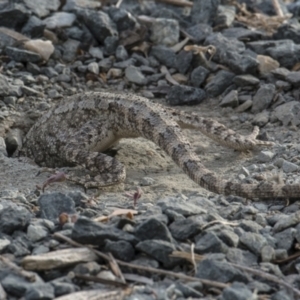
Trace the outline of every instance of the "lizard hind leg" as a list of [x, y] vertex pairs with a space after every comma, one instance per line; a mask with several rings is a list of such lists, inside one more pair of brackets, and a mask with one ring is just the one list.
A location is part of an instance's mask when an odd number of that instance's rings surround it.
[[79, 184], [87, 188], [99, 188], [113, 185], [118, 184], [124, 182], [126, 177], [126, 173], [124, 165], [115, 158], [99, 152], [90, 152], [86, 150], [76, 150], [72, 152], [72, 162], [79, 166], [68, 173], [68, 180]]

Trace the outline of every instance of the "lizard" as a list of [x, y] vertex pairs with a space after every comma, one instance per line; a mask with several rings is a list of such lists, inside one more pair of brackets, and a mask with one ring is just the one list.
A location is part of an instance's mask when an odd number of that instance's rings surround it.
[[240, 196], [249, 199], [294, 198], [300, 197], [300, 184], [279, 184], [274, 182], [264, 181], [255, 184], [239, 183], [223, 179], [205, 167], [184, 135], [182, 129], [187, 128], [196, 129], [222, 145], [241, 151], [252, 149], [262, 146], [272, 146], [274, 142], [258, 140], [259, 128], [254, 126], [253, 132], [247, 136], [241, 135], [212, 119], [200, 117], [197, 113], [186, 113], [151, 101], [146, 98], [131, 93], [93, 92], [87, 92], [74, 95], [57, 104], [37, 120], [25, 137], [21, 151], [22, 155], [32, 158], [39, 165], [53, 168], [57, 167], [78, 166], [87, 171], [89, 175], [82, 178], [70, 175], [76, 181], [86, 188], [98, 188], [124, 182], [126, 177], [125, 166], [115, 158], [103, 153], [114, 146], [120, 139], [142, 137], [153, 142], [166, 152], [181, 169], [195, 182], [202, 187], [217, 194]]

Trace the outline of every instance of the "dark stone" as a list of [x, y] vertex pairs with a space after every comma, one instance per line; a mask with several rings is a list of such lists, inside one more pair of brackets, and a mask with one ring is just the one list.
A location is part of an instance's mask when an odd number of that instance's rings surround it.
[[197, 271], [195, 275], [195, 277], [205, 279], [212, 280], [225, 283], [236, 281], [247, 283], [249, 282], [250, 278], [249, 276], [242, 271], [236, 269], [232, 266], [226, 262], [222, 262], [210, 259], [205, 259], [199, 263], [197, 267]]
[[118, 33], [116, 29], [116, 25], [114, 23], [106, 13], [102, 11], [86, 10], [77, 10], [76, 12], [79, 18], [83, 21], [95, 38], [99, 43], [103, 44], [105, 40], [108, 36], [118, 36]]
[[31, 283], [30, 283], [25, 279], [16, 275], [12, 274], [10, 274], [0, 281], [5, 291], [10, 294], [19, 297], [23, 297], [26, 292], [26, 290], [30, 287]]
[[10, 245], [8, 245], [7, 250], [7, 252], [11, 253], [16, 257], [23, 257], [23, 256], [31, 254], [32, 244], [29, 240], [26, 233], [24, 232], [19, 231], [15, 231], [13, 235], [12, 236], [13, 239]]
[[200, 24], [193, 25], [193, 26], [186, 29], [186, 32], [193, 37], [193, 40], [196, 44], [203, 43], [207, 36], [211, 34], [213, 31], [211, 26], [207, 24], [203, 23], [198, 23]]
[[127, 30], [134, 29], [136, 22], [135, 18], [126, 10], [122, 8], [119, 8], [111, 6], [107, 11], [110, 17], [117, 26], [118, 32]]
[[234, 77], [233, 82], [235, 84], [240, 87], [251, 86], [255, 86], [259, 85], [260, 81], [258, 78], [248, 74], [244, 74], [246, 75], [239, 75]]
[[270, 48], [275, 48], [280, 46], [285, 45], [289, 47], [293, 47], [294, 43], [292, 40], [265, 40], [261, 41], [247, 42], [247, 47], [251, 50], [258, 54], [265, 55], [269, 54], [268, 53], [267, 50]]
[[226, 257], [229, 262], [236, 263], [236, 264], [249, 266], [249, 267], [257, 264], [258, 258], [256, 255], [251, 252], [247, 250], [243, 250], [238, 248], [229, 248], [227, 254], [226, 252]]
[[95, 222], [91, 220], [86, 218], [80, 217], [74, 225], [72, 232], [72, 238], [80, 243], [84, 244], [88, 244], [97, 245], [101, 247], [105, 246], [105, 239], [113, 241], [117, 241], [122, 240], [126, 241], [132, 244], [136, 244], [137, 240], [134, 236], [126, 232], [111, 226]]
[[206, 94], [204, 90], [199, 88], [192, 87], [180, 85], [175, 85], [177, 86], [172, 86], [167, 96], [168, 103], [171, 105], [193, 105], [201, 103], [206, 97]]
[[253, 103], [251, 111], [253, 113], [257, 113], [262, 111], [267, 108], [268, 108], [272, 101], [276, 91], [275, 86], [272, 84], [263, 84], [258, 90], [253, 98]]
[[64, 295], [70, 294], [76, 292], [80, 290], [80, 288], [74, 284], [66, 282], [52, 281], [51, 284], [53, 286], [54, 290], [55, 297], [58, 297]]
[[186, 51], [182, 50], [177, 55], [175, 61], [175, 67], [181, 74], [185, 74], [188, 70], [190, 67], [193, 57], [193, 55], [192, 51]]
[[256, 30], [251, 30], [246, 28], [240, 27], [230, 27], [232, 28], [227, 28], [222, 31], [223, 36], [229, 39], [234, 38], [243, 41], [247, 40], [248, 41], [252, 41], [259, 40], [263, 38], [263, 32]]
[[281, 25], [273, 35], [273, 38], [277, 40], [289, 39], [294, 41], [295, 44], [299, 44], [300, 42], [300, 25], [297, 19], [293, 18], [293, 19], [288, 20]]
[[15, 207], [10, 207], [10, 206], [5, 208], [0, 211], [0, 232], [8, 234], [12, 234], [14, 231], [18, 230], [22, 230], [26, 229], [30, 221], [31, 217], [31, 213], [25, 208], [21, 206]]
[[104, 49], [105, 55], [109, 56], [110, 55], [114, 54], [118, 46], [119, 42], [119, 38], [116, 36], [108, 36], [104, 41]]
[[300, 73], [299, 71], [297, 72], [289, 72], [286, 77], [286, 81], [290, 82], [293, 86], [293, 87], [297, 88], [300, 87]]
[[242, 55], [236, 52], [232, 51], [225, 51], [220, 57], [220, 61], [226, 65], [233, 71], [238, 74], [243, 74], [247, 73], [252, 74], [256, 74], [259, 63], [256, 59], [248, 55]]
[[228, 86], [230, 86], [235, 75], [231, 72], [224, 70], [220, 70], [215, 76], [205, 87], [205, 89], [209, 96], [214, 97], [216, 97], [220, 95], [225, 91]]
[[21, 4], [15, 3], [14, 2], [9, 0], [7, 1], [4, 0], [0, 5], [0, 27], [5, 27], [14, 29], [18, 31], [20, 31], [23, 26], [27, 21], [30, 15], [26, 8]]
[[60, 192], [53, 192], [55, 193], [44, 194], [39, 197], [38, 202], [38, 203], [40, 207], [40, 217], [46, 219], [48, 219], [54, 222], [57, 222], [57, 220], [61, 213], [74, 214], [76, 213], [74, 201], [71, 198], [64, 194]]
[[183, 260], [181, 259], [173, 258], [169, 256], [172, 252], [176, 250], [176, 247], [171, 243], [165, 241], [159, 240], [147, 240], [140, 242], [136, 245], [136, 249], [144, 253], [162, 263], [166, 268], [170, 268], [174, 267], [179, 264]]
[[129, 243], [125, 241], [119, 241], [113, 242], [115, 241], [106, 240], [105, 242], [105, 246], [103, 250], [106, 252], [110, 252], [115, 258], [127, 262], [131, 261], [134, 257], [135, 253], [135, 251], [132, 245]]
[[44, 30], [46, 26], [43, 22], [42, 20], [41, 20], [34, 15], [30, 17], [28, 21], [22, 29], [22, 33], [31, 37], [32, 38], [36, 38], [43, 37]]
[[159, 62], [168, 67], [175, 67], [175, 65], [176, 55], [174, 51], [169, 48], [164, 46], [158, 45], [159, 46], [154, 46], [151, 48], [150, 55], [155, 57]]
[[119, 45], [116, 49], [116, 53], [115, 54], [117, 61], [123, 61], [127, 60], [129, 56], [127, 51], [125, 47], [123, 45]]
[[282, 67], [291, 68], [297, 63], [299, 62], [300, 58], [300, 45], [296, 44], [285, 43], [287, 44], [283, 44], [276, 47], [272, 47], [267, 49], [267, 54], [271, 56], [271, 57], [279, 62]]
[[169, 229], [173, 237], [178, 240], [183, 241], [192, 238], [196, 235], [200, 233], [202, 231], [202, 227], [204, 222], [200, 222], [196, 220], [189, 218], [190, 219], [177, 220], [172, 223], [169, 227]]
[[273, 236], [276, 240], [276, 244], [277, 248], [281, 249], [285, 249], [288, 251], [292, 250], [296, 234], [296, 229], [294, 228], [288, 228], [280, 232], [275, 233]]
[[74, 273], [84, 275], [90, 275], [95, 276], [100, 272], [101, 268], [101, 267], [97, 262], [93, 261], [85, 263], [81, 263], [77, 264], [73, 270]]
[[199, 66], [193, 70], [191, 74], [191, 84], [195, 87], [200, 87], [205, 81], [210, 72], [205, 68], [201, 66]]
[[216, 48], [216, 52], [213, 57], [213, 61], [217, 61], [217, 62], [221, 61], [221, 56], [226, 56], [228, 52], [229, 53], [234, 52], [240, 54], [242, 54], [245, 50], [245, 44], [242, 42], [234, 38], [228, 38], [224, 37], [221, 33], [212, 33], [206, 38], [204, 43], [206, 46], [211, 45], [215, 47]]
[[191, 11], [191, 15], [193, 24], [196, 24], [200, 22], [203, 23], [212, 24], [217, 14], [218, 8], [219, 3], [220, 5], [220, 0], [196, 0], [193, 2], [193, 6]]
[[17, 62], [30, 62], [34, 63], [41, 62], [42, 60], [41, 56], [38, 54], [37, 53], [22, 49], [20, 49], [12, 47], [6, 47], [5, 52], [11, 59]]
[[252, 291], [243, 283], [238, 282], [234, 282], [232, 285], [224, 289], [221, 295], [220, 300], [234, 300], [232, 299], [239, 300], [245, 300], [254, 299]]
[[195, 252], [200, 254], [213, 253], [227, 253], [228, 251], [228, 246], [220, 239], [218, 237], [214, 232], [208, 232], [203, 235], [200, 235], [200, 237], [196, 237], [195, 250]]
[[25, 294], [25, 300], [50, 300], [54, 298], [54, 290], [53, 286], [49, 283], [44, 283], [46, 284], [32, 284], [27, 290]]
[[170, 242], [172, 242], [172, 237], [170, 232], [169, 231], [167, 226], [163, 223], [155, 218], [151, 218], [147, 219], [142, 223], [138, 225], [135, 229], [135, 235], [138, 239], [142, 241], [145, 240], [152, 240], [150, 239], [162, 240]]

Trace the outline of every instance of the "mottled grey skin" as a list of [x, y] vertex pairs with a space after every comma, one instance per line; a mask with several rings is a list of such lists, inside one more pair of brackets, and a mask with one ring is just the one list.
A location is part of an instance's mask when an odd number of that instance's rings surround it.
[[151, 102], [145, 98], [130, 94], [119, 94], [99, 92], [91, 92], [72, 96], [54, 107], [40, 118], [27, 134], [21, 153], [34, 159], [37, 164], [48, 167], [81, 166], [89, 171], [90, 175], [83, 178], [72, 178], [88, 188], [105, 186], [119, 183], [125, 180], [126, 175], [124, 166], [114, 158], [101, 153], [109, 149], [122, 138], [144, 137], [161, 147], [188, 176], [202, 187], [218, 194], [243, 196], [250, 199], [287, 198], [298, 198], [300, 194], [300, 185], [280, 185], [269, 182], [262, 182], [258, 184], [245, 184], [235, 183], [221, 179], [218, 175], [204, 167], [199, 158], [193, 151], [191, 146], [184, 136], [180, 127], [197, 129], [221, 144], [239, 150], [246, 150], [261, 146], [270, 146], [274, 143], [256, 140], [259, 129], [255, 127], [253, 133], [248, 136], [242, 136], [213, 120], [199, 117], [195, 114], [189, 114], [165, 107]]

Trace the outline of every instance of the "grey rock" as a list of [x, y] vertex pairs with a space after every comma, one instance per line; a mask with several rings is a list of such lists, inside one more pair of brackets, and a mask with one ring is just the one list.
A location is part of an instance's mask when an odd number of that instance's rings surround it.
[[289, 39], [295, 42], [295, 44], [299, 44], [300, 42], [300, 34], [299, 36], [300, 29], [300, 25], [297, 19], [295, 18], [293, 18], [284, 23], [279, 26], [273, 36], [274, 38], [278, 40]]
[[259, 65], [259, 64], [258, 60], [248, 55], [240, 54], [238, 52], [234, 51], [223, 51], [225, 52], [220, 55], [220, 61], [225, 64], [234, 72], [238, 74], [244, 74], [246, 73], [253, 74], [257, 73], [257, 69]]
[[188, 70], [190, 67], [193, 57], [193, 53], [190, 51], [180, 51], [177, 55], [175, 61], [175, 66], [178, 71], [183, 74], [185, 74]]
[[29, 19], [25, 25], [22, 29], [22, 33], [31, 37], [34, 38], [42, 37], [43, 35], [44, 30], [46, 26], [41, 19], [33, 15], [29, 18]]
[[119, 241], [113, 242], [115, 241], [106, 240], [104, 251], [107, 252], [111, 253], [115, 258], [127, 262], [131, 261], [134, 257], [135, 255], [135, 251], [132, 245], [129, 243], [125, 241]]
[[63, 57], [62, 57], [64, 61], [69, 62], [70, 62], [74, 61], [77, 56], [78, 46], [79, 48], [80, 43], [81, 42], [73, 39], [68, 39], [63, 45]]
[[[203, 298], [203, 294], [198, 291], [194, 288], [191, 287], [188, 283], [186, 284], [180, 283], [182, 282], [177, 282], [176, 285], [176, 289], [177, 289], [182, 292], [183, 296], [186, 298], [194, 298], [199, 299]], [[202, 286], [201, 290], [203, 288]]]
[[277, 248], [282, 249], [284, 249], [288, 251], [292, 250], [292, 249], [294, 242], [295, 237], [297, 230], [294, 228], [288, 228], [280, 232], [275, 233], [273, 237], [276, 239], [276, 244]]
[[172, 242], [172, 236], [167, 226], [163, 223], [155, 218], [150, 218], [148, 219], [147, 219], [142, 223], [137, 226], [134, 233], [137, 238], [138, 239], [142, 241], [155, 239], [156, 240], [163, 240], [168, 242]]
[[207, 24], [203, 23], [199, 23], [199, 24], [194, 25], [186, 29], [187, 33], [193, 37], [196, 44], [198, 44], [203, 43], [207, 36], [211, 34], [213, 31], [211, 26]]
[[253, 77], [255, 76], [248, 74], [244, 74], [246, 75], [241, 75], [235, 76], [234, 80], [233, 78], [233, 83], [234, 83], [238, 86], [242, 87], [247, 86], [255, 86], [259, 85], [260, 81], [257, 77]]
[[98, 263], [94, 261], [89, 261], [91, 262], [84, 263], [80, 263], [75, 266], [73, 270], [76, 273], [83, 275], [96, 275], [101, 271], [101, 267]]
[[300, 87], [300, 72], [291, 72], [286, 76], [286, 80], [292, 84], [293, 86], [293, 87], [297, 88]]
[[[269, 55], [280, 63], [280, 66], [287, 68], [291, 68], [299, 61], [300, 57], [300, 45], [299, 45], [292, 43], [282, 43], [282, 44], [275, 47], [271, 47], [267, 49], [267, 54]], [[281, 40], [281, 42], [285, 41], [287, 40]]]
[[125, 47], [123, 45], [119, 45], [116, 49], [116, 53], [115, 54], [117, 61], [123, 61], [127, 60], [129, 56], [127, 51]]
[[191, 78], [190, 78], [192, 86], [196, 87], [200, 87], [205, 81], [209, 73], [209, 71], [205, 68], [201, 66], [196, 67], [191, 73]]
[[174, 221], [169, 227], [169, 229], [173, 237], [178, 240], [184, 241], [193, 237], [202, 232], [202, 227], [204, 224], [204, 222], [202, 222], [189, 218], [187, 219], [179, 219]]
[[216, 52], [213, 57], [214, 61], [220, 62], [222, 56], [226, 57], [228, 52], [229, 53], [235, 53], [242, 54], [245, 50], [245, 45], [244, 43], [233, 38], [228, 39], [220, 33], [211, 33], [206, 39], [204, 44], [207, 45], [211, 45], [215, 46], [217, 51]]
[[99, 74], [99, 67], [98, 63], [94, 62], [90, 62], [92, 63], [88, 64], [87, 68], [89, 72], [90, 72], [97, 75]]
[[284, 45], [288, 45], [289, 47], [293, 47], [294, 43], [292, 40], [286, 39], [284, 40], [269, 40], [255, 41], [247, 43], [247, 47], [248, 47], [253, 51], [258, 54], [264, 55], [268, 55], [268, 49], [272, 48], [276, 48], [281, 46]]
[[78, 9], [77, 14], [83, 21], [95, 38], [99, 43], [103, 44], [105, 40], [108, 36], [118, 36], [118, 32], [117, 32], [115, 23], [110, 19], [109, 15], [102, 11], [86, 10], [79, 10]]
[[6, 247], [10, 245], [11, 243], [8, 239], [4, 238], [0, 238], [0, 253], [3, 253], [5, 251]]
[[1, 137], [0, 138], [0, 155], [1, 153], [0, 157], [3, 153], [4, 156], [8, 156], [8, 153], [7, 152], [5, 140]]
[[20, 49], [13, 47], [6, 47], [5, 52], [10, 58], [17, 62], [28, 62], [37, 63], [42, 61], [42, 59], [40, 55], [34, 52], [22, 49]]
[[222, 262], [211, 259], [203, 259], [197, 266], [197, 271], [195, 275], [195, 277], [205, 279], [212, 280], [220, 282], [224, 282], [224, 283], [236, 281], [247, 283], [250, 279], [247, 274], [235, 268], [226, 262]]
[[[135, 65], [136, 64], [136, 60], [132, 57], [124, 61], [117, 62], [113, 64], [114, 68], [126, 69], [127, 67], [131, 67]], [[100, 65], [101, 61], [99, 64]]]
[[54, 290], [53, 286], [49, 283], [43, 283], [39, 284], [35, 284], [30, 286], [26, 291], [25, 296], [25, 300], [37, 300], [41, 299], [46, 300], [50, 300], [54, 298]]
[[219, 5], [218, 8], [218, 12], [216, 18], [214, 22], [214, 26], [218, 26], [227, 28], [231, 26], [235, 18], [236, 10], [237, 9], [233, 6], [229, 5]]
[[243, 250], [238, 248], [229, 248], [227, 254], [226, 252], [226, 257], [228, 260], [230, 262], [243, 265], [250, 266], [256, 265], [258, 261], [258, 257], [254, 254], [251, 252], [247, 250]]
[[289, 126], [287, 125], [291, 124], [296, 126], [300, 124], [300, 103], [297, 101], [290, 101], [292, 102], [285, 103], [281, 105], [276, 107], [272, 115], [273, 118], [282, 122], [284, 126]]
[[24, 85], [24, 86], [21, 87], [23, 94], [29, 96], [36, 96], [40, 95], [40, 92], [30, 87]]
[[179, 199], [169, 197], [162, 200], [160, 200], [155, 204], [160, 207], [164, 213], [167, 209], [169, 209], [173, 210], [186, 217], [203, 214], [207, 213], [207, 210], [201, 207], [200, 206], [190, 202], [191, 201], [186, 201]]
[[74, 214], [76, 213], [74, 201], [69, 197], [60, 192], [55, 192], [53, 193], [48, 193], [44, 194], [39, 197], [38, 202], [40, 209], [40, 217], [46, 219], [56, 222], [61, 213]]
[[263, 37], [263, 33], [261, 31], [257, 30], [253, 30], [242, 27], [232, 27], [222, 30], [222, 34], [227, 38], [234, 38], [242, 41], [245, 40], [250, 40], [250, 41], [254, 40], [258, 40], [262, 38]]
[[262, 248], [267, 245], [268, 245], [266, 238], [259, 234], [251, 232], [244, 232], [244, 234], [240, 236], [240, 242], [245, 246], [251, 251], [257, 255], [260, 255], [261, 253]]
[[[0, 8], [0, 26], [2, 27], [11, 28], [16, 30], [20, 30], [22, 27], [27, 21], [30, 15], [30, 13], [26, 8], [26, 7], [19, 3], [15, 3], [11, 1], [2, 1], [3, 4]], [[31, 0], [26, 0], [29, 1]]]
[[243, 283], [238, 282], [234, 282], [232, 285], [224, 289], [220, 297], [220, 300], [233, 300], [231, 299], [240, 300], [256, 300], [257, 298], [255, 294]]
[[220, 70], [209, 83], [205, 86], [205, 90], [208, 94], [208, 95], [212, 97], [216, 97], [223, 93], [231, 84], [234, 77], [234, 74], [231, 72], [223, 70]]
[[93, 57], [98, 59], [101, 60], [104, 58], [103, 53], [103, 52], [99, 47], [95, 47], [91, 46], [89, 49], [89, 54]]
[[27, 290], [31, 285], [27, 280], [23, 278], [13, 274], [10, 274], [0, 281], [2, 282], [1, 283], [6, 292], [18, 297], [20, 297], [24, 296]]
[[33, 241], [31, 242], [36, 242], [41, 240], [48, 236], [48, 232], [45, 228], [45, 227], [38, 225], [34, 224], [30, 224], [27, 229], [27, 233], [29, 240]]
[[261, 251], [261, 258], [262, 262], [269, 262], [275, 259], [275, 250], [272, 246], [268, 245], [267, 245], [263, 247]]
[[238, 91], [236, 90], [232, 90], [222, 99], [220, 104], [218, 104], [222, 107], [230, 107], [234, 108], [238, 106], [239, 105], [238, 96]]
[[44, 19], [43, 22], [45, 24], [47, 29], [52, 29], [52, 30], [57, 28], [68, 27], [72, 26], [72, 25], [76, 19], [76, 15], [72, 13], [64, 12], [56, 12], [51, 15], [51, 16]]
[[127, 80], [133, 83], [140, 85], [145, 85], [147, 81], [145, 77], [140, 71], [137, 67], [133, 66], [130, 66], [125, 69], [125, 75]]
[[134, 29], [135, 26], [137, 22], [133, 15], [128, 11], [127, 10], [122, 8], [118, 8], [111, 6], [107, 11], [110, 17], [116, 25], [119, 32], [127, 30]]
[[155, 57], [159, 62], [167, 67], [173, 67], [175, 66], [175, 62], [176, 56], [175, 52], [169, 48], [161, 45], [157, 45], [159, 46], [154, 46], [151, 48], [150, 55]]
[[58, 0], [49, 1], [45, 0], [37, 0], [33, 2], [30, 0], [24, 0], [25, 5], [36, 15], [39, 17], [44, 17], [48, 15], [51, 11], [57, 11], [60, 5], [60, 1]]
[[192, 8], [191, 13], [192, 20], [193, 24], [198, 24], [201, 19], [201, 23], [212, 24], [217, 14], [218, 8], [219, 3], [220, 5], [220, 0], [207, 0], [209, 1], [201, 0], [196, 0]]
[[54, 281], [50, 282], [54, 289], [55, 298], [56, 297], [62, 296], [64, 295], [71, 294], [80, 290], [80, 288], [74, 284], [67, 282]]
[[272, 101], [275, 94], [275, 86], [272, 84], [263, 84], [258, 90], [253, 98], [253, 103], [252, 107], [251, 112], [255, 114], [256, 113], [260, 112], [265, 109], [268, 108]]
[[154, 44], [163, 45], [169, 47], [170, 47], [178, 43], [179, 39], [179, 24], [177, 20], [171, 19], [161, 18], [157, 18], [152, 21], [151, 28], [150, 27], [151, 32], [150, 39]]
[[282, 165], [282, 169], [285, 173], [289, 173], [297, 171], [299, 169], [298, 165], [294, 164], [294, 163], [284, 160]]
[[206, 94], [204, 90], [199, 88], [192, 87], [180, 85], [175, 85], [177, 86], [172, 86], [167, 96], [168, 103], [171, 105], [193, 105], [201, 103], [206, 97]]
[[288, 292], [284, 290], [279, 290], [281, 291], [276, 292], [271, 296], [271, 300], [290, 300], [291, 298]]
[[264, 163], [269, 162], [273, 159], [276, 154], [276, 153], [273, 152], [268, 150], [264, 150], [266, 151], [261, 151], [258, 156], [257, 158], [259, 162]]
[[0, 74], [0, 96], [8, 96], [10, 93], [10, 85], [5, 75]]
[[101, 247], [105, 246], [105, 239], [113, 241], [117, 241], [122, 240], [126, 241], [132, 244], [136, 244], [137, 240], [134, 236], [126, 232], [115, 227], [99, 223], [93, 221], [83, 217], [80, 217], [76, 222], [73, 228], [72, 233], [72, 238], [77, 241], [84, 244], [88, 244], [97, 245]]
[[28, 225], [31, 217], [31, 213], [26, 209], [25, 208], [20, 206], [16, 207], [11, 207], [9, 206], [0, 211], [0, 232], [8, 234], [12, 234], [14, 231], [19, 230], [24, 230]]
[[270, 119], [270, 115], [269, 111], [265, 111], [267, 110], [263, 111], [259, 113], [255, 114], [254, 118], [253, 119], [252, 124], [257, 126], [262, 127], [266, 125], [269, 121]]
[[115, 54], [115, 52], [118, 46], [119, 42], [119, 38], [116, 36], [109, 36], [105, 38], [104, 43], [104, 51], [107, 56]]
[[228, 250], [228, 246], [220, 239], [218, 237], [214, 232], [208, 232], [203, 235], [199, 237], [196, 237], [195, 250], [195, 252], [200, 254], [215, 253], [226, 253]]
[[249, 109], [251, 106], [252, 108], [253, 103], [254, 102], [250, 99], [246, 101], [237, 107], [235, 111], [237, 112], [241, 112], [240, 113], [245, 111]]
[[[232, 230], [226, 229], [221, 229], [220, 232], [218, 232], [216, 233], [217, 237], [227, 245], [230, 247], [237, 247], [239, 242], [239, 238], [237, 234], [235, 234]], [[227, 251], [226, 252], [227, 254]]]
[[163, 267], [170, 268], [176, 266], [181, 260], [182, 259], [173, 258], [169, 256], [176, 248], [172, 243], [166, 241], [158, 240], [145, 240], [143, 241], [138, 243], [135, 248], [160, 262], [165, 266]]

